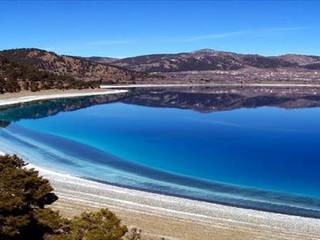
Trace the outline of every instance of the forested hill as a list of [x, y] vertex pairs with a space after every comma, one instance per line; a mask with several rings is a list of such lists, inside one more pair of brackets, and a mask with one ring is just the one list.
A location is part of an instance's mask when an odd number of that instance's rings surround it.
[[98, 81], [105, 84], [111, 84], [115, 83], [119, 84], [132, 83], [143, 81], [148, 78], [153, 77], [148, 74], [126, 69], [118, 66], [111, 65], [107, 63], [100, 63], [79, 57], [61, 55], [51, 52], [39, 49], [29, 48], [22, 49], [13, 49], [0, 52], [4, 56], [9, 60], [21, 63], [31, 64], [39, 70], [48, 72], [62, 76], [67, 75], [72, 77], [75, 79], [88, 82], [91, 81], [95, 82]]
[[0, 52], [0, 93], [13, 92], [18, 92], [24, 90], [37, 91], [47, 89], [72, 89], [93, 88], [98, 86], [98, 82], [87, 82], [81, 81], [76, 79], [71, 76], [64, 74], [56, 74], [45, 71], [38, 70], [35, 66], [30, 63], [24, 62], [19, 62], [10, 60], [6, 57]]

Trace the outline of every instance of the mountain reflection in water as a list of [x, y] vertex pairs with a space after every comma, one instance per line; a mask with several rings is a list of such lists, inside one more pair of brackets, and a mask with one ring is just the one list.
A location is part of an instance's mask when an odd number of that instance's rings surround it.
[[190, 88], [159, 88], [146, 90], [144, 89], [136, 89], [126, 94], [108, 95], [83, 97], [68, 99], [61, 99], [22, 104], [12, 107], [0, 109], [0, 127], [6, 127], [12, 122], [18, 121], [22, 119], [34, 119], [52, 116], [61, 112], [65, 112], [72, 111], [96, 105], [120, 101], [129, 104], [157, 107], [187, 109], [202, 112], [224, 111], [242, 108], [253, 108], [267, 106], [277, 107], [286, 109], [320, 107], [320, 89], [314, 88], [256, 88], [252, 87], [246, 88], [228, 88], [224, 87], [206, 88], [198, 88], [192, 87]]

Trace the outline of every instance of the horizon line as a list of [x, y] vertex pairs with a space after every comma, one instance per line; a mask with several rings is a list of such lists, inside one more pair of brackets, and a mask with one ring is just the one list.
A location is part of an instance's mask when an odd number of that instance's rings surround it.
[[3, 51], [9, 50], [30, 49], [34, 49], [46, 51], [55, 53], [56, 54], [62, 56], [69, 56], [86, 58], [89, 57], [94, 57], [111, 58], [120, 59], [136, 57], [142, 56], [157, 55], [166, 55], [177, 54], [192, 53], [203, 51], [222, 52], [226, 53], [230, 53], [246, 55], [257, 55], [267, 57], [273, 57], [289, 55], [295, 55], [316, 56], [320, 56], [320, 54], [313, 53], [293, 52], [287, 52], [275, 54], [267, 54], [256, 52], [233, 51], [223, 50], [211, 48], [200, 48], [192, 50], [180, 51], [173, 51], [150, 53], [145, 53], [141, 54], [124, 56], [106, 55], [99, 55], [95, 54], [91, 55], [82, 55], [66, 53], [63, 50], [59, 51], [48, 48], [36, 47], [16, 47], [14, 48], [0, 48], [0, 52]]

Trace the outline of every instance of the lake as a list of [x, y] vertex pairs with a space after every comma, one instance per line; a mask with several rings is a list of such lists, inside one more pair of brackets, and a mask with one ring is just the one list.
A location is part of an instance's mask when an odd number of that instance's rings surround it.
[[257, 209], [307, 216], [320, 217], [320, 109], [317, 105], [318, 98], [310, 95], [294, 98], [284, 98], [279, 95], [263, 95], [247, 96], [232, 92], [182, 90], [150, 90], [117, 97], [104, 96], [44, 101], [1, 110], [0, 148], [12, 153], [17, 153], [34, 165], [93, 180], [121, 186], [206, 201]]

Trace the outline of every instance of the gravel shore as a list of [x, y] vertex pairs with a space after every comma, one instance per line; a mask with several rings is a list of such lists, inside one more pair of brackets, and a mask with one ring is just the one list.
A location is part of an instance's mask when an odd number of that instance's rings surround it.
[[146, 236], [166, 237], [166, 239], [197, 240], [219, 239], [224, 240], [236, 239], [239, 240], [256, 239], [275, 240], [285, 239], [292, 240], [319, 240], [320, 232], [320, 220], [316, 219], [300, 217], [233, 207], [174, 197], [135, 190], [99, 183], [67, 175], [61, 174], [48, 170], [40, 169], [40, 174], [49, 179], [60, 199], [54, 204], [54, 208], [58, 210], [64, 215], [69, 217], [86, 210], [95, 210], [101, 208], [108, 208], [115, 212], [127, 225], [141, 228]]

